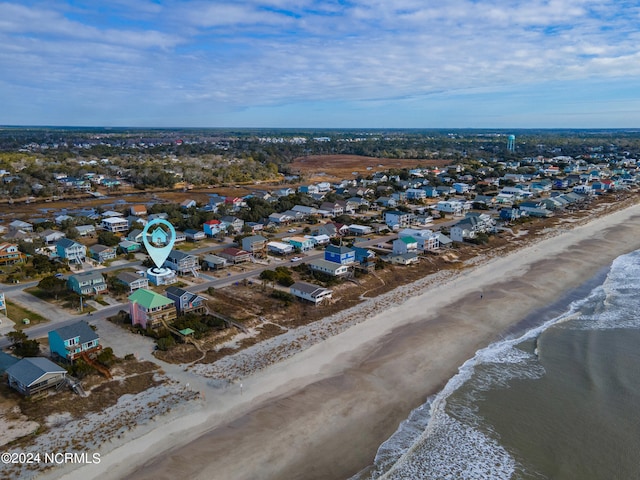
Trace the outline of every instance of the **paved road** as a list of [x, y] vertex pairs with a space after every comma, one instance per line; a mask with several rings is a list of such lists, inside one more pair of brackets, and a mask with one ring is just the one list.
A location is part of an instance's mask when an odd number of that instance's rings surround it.
[[[47, 318], [50, 322], [23, 329], [32, 338], [38, 338], [46, 336], [51, 329], [69, 325], [81, 319], [87, 320], [91, 325], [100, 322], [122, 310], [128, 311], [128, 304], [124, 303], [102, 308], [89, 315], [72, 315], [67, 312], [37, 298], [23, 291], [26, 288], [37, 285], [38, 282], [2, 286], [3, 292], [8, 293], [7, 298], [23, 305], [27, 308]], [[262, 271], [282, 265], [295, 265], [324, 257], [324, 252], [315, 252], [301, 257], [301, 260], [294, 263], [284, 260], [247, 271], [216, 279], [200, 284], [188, 288], [195, 293], [206, 291], [210, 287], [218, 288], [259, 276]], [[394, 239], [397, 235], [389, 235], [385, 237], [357, 242], [357, 246], [366, 247], [376, 245]], [[104, 272], [123, 268], [140, 266], [141, 261], [109, 267], [99, 271]], [[4, 348], [11, 344], [6, 337], [0, 337], [0, 348]]]

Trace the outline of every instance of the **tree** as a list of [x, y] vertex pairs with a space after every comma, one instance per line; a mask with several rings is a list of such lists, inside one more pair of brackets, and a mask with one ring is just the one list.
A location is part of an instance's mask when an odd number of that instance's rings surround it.
[[7, 336], [11, 341], [14, 347], [14, 353], [21, 357], [33, 357], [38, 355], [40, 350], [40, 346], [37, 340], [30, 340], [24, 332], [20, 331], [12, 331], [7, 334]]
[[107, 246], [114, 246], [119, 244], [120, 240], [118, 236], [111, 232], [107, 231], [103, 231], [98, 234], [98, 243]]
[[17, 331], [12, 331], [7, 334], [8, 339], [9, 338], [13, 345], [17, 344], [22, 343], [28, 339], [28, 337], [24, 332], [16, 330]]
[[56, 278], [55, 276], [49, 276], [42, 279], [38, 284], [38, 288], [42, 291], [48, 296], [57, 298], [57, 296], [67, 291], [66, 284], [65, 280]]

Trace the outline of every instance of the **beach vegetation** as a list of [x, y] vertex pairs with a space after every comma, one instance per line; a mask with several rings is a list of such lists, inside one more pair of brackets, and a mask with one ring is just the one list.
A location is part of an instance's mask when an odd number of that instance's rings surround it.
[[286, 292], [279, 290], [275, 290], [269, 295], [273, 298], [279, 300], [283, 302], [285, 306], [288, 306], [292, 304], [295, 298], [291, 293]]
[[282, 286], [288, 287], [292, 285], [295, 281], [292, 276], [291, 272], [289, 268], [284, 266], [280, 266], [273, 270], [266, 270], [262, 271], [259, 277], [262, 280], [273, 283], [271, 284], [277, 283]]
[[99, 352], [96, 359], [99, 363], [108, 368], [112, 366], [116, 362], [116, 357], [111, 347], [106, 347]]
[[158, 350], [165, 351], [169, 350], [169, 349], [175, 345], [175, 341], [173, 337], [171, 335], [168, 335], [161, 337], [156, 340], [156, 343]]

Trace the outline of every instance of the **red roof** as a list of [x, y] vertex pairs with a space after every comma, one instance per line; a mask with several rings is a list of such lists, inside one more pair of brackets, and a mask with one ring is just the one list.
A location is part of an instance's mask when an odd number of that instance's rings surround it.
[[221, 221], [216, 219], [214, 219], [204, 222], [205, 224], [210, 225], [214, 225], [221, 224]]

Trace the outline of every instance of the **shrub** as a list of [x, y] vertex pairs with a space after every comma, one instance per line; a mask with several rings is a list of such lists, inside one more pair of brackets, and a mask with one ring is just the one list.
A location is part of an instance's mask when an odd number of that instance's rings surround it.
[[167, 350], [175, 345], [175, 341], [172, 336], [168, 335], [168, 336], [161, 337], [156, 340], [156, 343], [159, 350], [163, 351], [167, 351]]
[[283, 301], [283, 303], [287, 306], [289, 306], [293, 302], [295, 298], [292, 294], [278, 290], [274, 290], [271, 294], [270, 296], [275, 299]]

